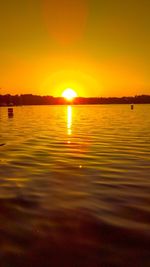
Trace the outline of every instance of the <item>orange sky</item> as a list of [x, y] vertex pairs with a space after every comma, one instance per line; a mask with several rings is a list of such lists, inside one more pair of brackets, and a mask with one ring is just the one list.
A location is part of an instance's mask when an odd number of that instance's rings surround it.
[[13, 1], [9, 0], [2, 3], [0, 14], [0, 28], [1, 32], [0, 41], [0, 81], [1, 93], [21, 94], [26, 93], [60, 96], [65, 88], [73, 88], [79, 96], [115, 96], [145, 94], [150, 94], [150, 81], [149, 77], [150, 61], [150, 54], [149, 50], [150, 42], [150, 22], [149, 17], [150, 3], [146, 0], [141, 1], [129, 0], [124, 1], [114, 0], [99, 1], [95, 0], [43, 0], [31, 0]]

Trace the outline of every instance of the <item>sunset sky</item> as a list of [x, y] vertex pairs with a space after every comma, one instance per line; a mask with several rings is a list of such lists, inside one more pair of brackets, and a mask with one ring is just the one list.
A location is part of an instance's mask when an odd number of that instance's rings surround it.
[[0, 94], [8, 93], [13, 94], [19, 94], [30, 93], [35, 94], [60, 96], [65, 88], [71, 88], [75, 90], [79, 96], [117, 96], [143, 94], [150, 94], [150, 0], [144, 0], [67, 0], [1, 0], [0, 17]]

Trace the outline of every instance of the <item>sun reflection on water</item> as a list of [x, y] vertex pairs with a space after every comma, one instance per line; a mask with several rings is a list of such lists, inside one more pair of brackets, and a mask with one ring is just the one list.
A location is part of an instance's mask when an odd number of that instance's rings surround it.
[[73, 107], [69, 106], [67, 108], [67, 131], [68, 135], [71, 135], [72, 133], [72, 108]]

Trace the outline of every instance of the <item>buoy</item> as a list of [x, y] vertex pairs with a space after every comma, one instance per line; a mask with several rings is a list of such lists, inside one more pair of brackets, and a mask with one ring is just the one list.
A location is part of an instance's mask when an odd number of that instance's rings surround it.
[[13, 112], [13, 108], [8, 108], [8, 117], [13, 117], [14, 113]]
[[131, 110], [135, 109], [134, 108], [134, 105], [132, 103], [131, 105]]

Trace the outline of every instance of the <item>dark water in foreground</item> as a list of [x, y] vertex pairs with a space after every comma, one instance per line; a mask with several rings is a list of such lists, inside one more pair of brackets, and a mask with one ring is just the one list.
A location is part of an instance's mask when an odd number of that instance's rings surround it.
[[105, 105], [103, 106], [48, 106], [18, 107], [14, 108], [14, 118], [7, 118], [7, 108], [0, 108], [0, 267], [50, 266], [115, 267], [150, 267], [150, 115], [150, 105], [137, 105], [132, 112], [129, 105]]

